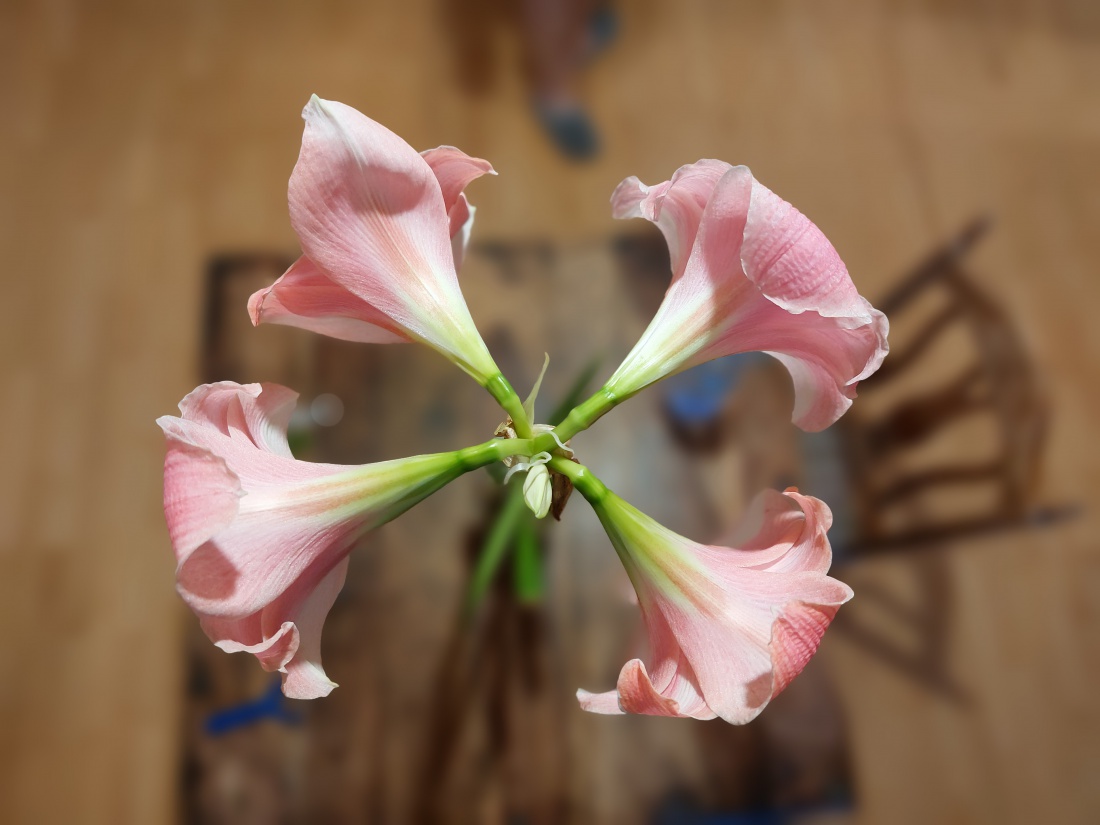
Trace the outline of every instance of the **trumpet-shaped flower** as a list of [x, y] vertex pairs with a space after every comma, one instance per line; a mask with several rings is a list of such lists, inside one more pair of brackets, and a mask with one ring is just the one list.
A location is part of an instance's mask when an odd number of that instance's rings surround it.
[[805, 430], [820, 430], [837, 420], [850, 405], [858, 382], [876, 371], [887, 351], [887, 319], [858, 294], [841, 259], [820, 230], [797, 210], [754, 179], [748, 168], [707, 159], [678, 169], [671, 180], [649, 187], [633, 176], [623, 181], [612, 196], [613, 215], [618, 218], [643, 217], [658, 225], [669, 245], [673, 279], [660, 308], [637, 344], [604, 388], [616, 403], [665, 376], [718, 357], [739, 352], [764, 351], [781, 361], [792, 375], [796, 395], [793, 421]]
[[346, 577], [348, 552], [367, 531], [392, 519], [477, 463], [488, 463], [491, 454], [473, 456], [469, 451], [421, 456], [355, 467], [303, 462], [292, 458], [285, 431], [297, 396], [281, 385], [221, 383], [198, 387], [180, 403], [181, 416], [157, 419], [167, 438], [164, 481], [164, 510], [177, 562], [177, 588], [215, 645], [229, 652], [246, 651], [256, 656], [265, 669], [281, 671], [285, 695], [303, 699], [327, 695], [334, 686], [320, 664], [321, 627]]
[[295, 326], [342, 339], [371, 343], [423, 342], [437, 350], [484, 385], [500, 374], [472, 320], [458, 283], [456, 269], [462, 258], [475, 214], [463, 191], [468, 183], [484, 174], [495, 174], [490, 164], [446, 145], [420, 154], [395, 134], [346, 105], [313, 97], [302, 112], [306, 123], [300, 155], [289, 182], [290, 219], [304, 253], [276, 283], [252, 295], [248, 309], [254, 325], [264, 322]]
[[817, 648], [838, 607], [853, 596], [848, 586], [826, 575], [832, 556], [825, 534], [832, 516], [823, 502], [790, 490], [783, 494], [770, 490], [756, 498], [731, 547], [699, 545], [671, 532], [609, 492], [590, 498], [633, 583], [649, 636], [650, 652], [645, 662], [634, 658], [622, 668], [615, 691], [599, 694], [577, 691], [581, 707], [597, 713], [633, 713], [706, 719], [717, 717], [738, 725], [749, 721], [801, 671]]

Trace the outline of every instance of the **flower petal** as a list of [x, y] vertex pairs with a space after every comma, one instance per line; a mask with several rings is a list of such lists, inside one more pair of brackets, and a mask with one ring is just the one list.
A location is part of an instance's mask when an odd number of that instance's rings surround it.
[[[458, 285], [451, 244], [450, 222], [441, 185], [429, 164], [399, 137], [350, 107], [313, 97], [302, 113], [306, 123], [301, 152], [289, 184], [290, 218], [305, 253], [328, 277], [388, 317], [409, 336], [433, 346], [483, 384], [499, 373], [476, 329]], [[448, 173], [448, 187], [463, 175]]]
[[457, 228], [453, 229], [451, 238], [452, 254], [456, 270], [460, 268], [463, 262], [471, 234], [477, 208], [470, 204], [464, 193], [460, 195], [457, 203], [451, 212], [452, 226], [457, 222]]
[[461, 267], [472, 230], [476, 208], [470, 204], [463, 190], [471, 182], [484, 174], [497, 175], [488, 161], [470, 156], [451, 146], [441, 146], [434, 149], [426, 150], [420, 153], [437, 177], [444, 199], [444, 206], [448, 215], [453, 259], [456, 270]]
[[201, 385], [187, 395], [179, 404], [183, 419], [201, 425], [209, 425], [224, 435], [250, 441], [251, 445], [276, 455], [292, 458], [287, 439], [286, 431], [297, 402], [298, 394], [280, 385], [270, 383], [241, 385], [230, 381]]
[[[705, 159], [679, 168], [671, 180], [651, 187], [643, 184], [634, 176], [625, 179], [612, 194], [612, 212], [616, 219], [643, 217], [657, 225], [665, 237], [669, 247], [674, 281], [683, 274], [697, 234], [702, 215], [717, 181], [733, 167], [721, 161]], [[745, 212], [748, 208], [748, 190], [745, 194]]]
[[619, 704], [617, 689], [601, 693], [593, 693], [579, 688], [576, 694], [581, 709], [593, 713], [608, 715], [620, 715], [625, 714]]
[[[618, 687], [621, 705], [626, 712], [708, 719], [715, 718], [716, 714], [707, 704], [693, 667], [684, 655], [676, 633], [659, 604], [640, 603], [650, 642], [650, 658], [653, 663], [651, 674], [638, 659], [635, 666], [629, 661], [620, 674]], [[664, 697], [670, 703], [657, 702], [656, 695]]]
[[825, 316], [811, 310], [792, 315], [764, 296], [756, 295], [738, 310], [736, 323], [732, 324], [709, 345], [685, 362], [689, 366], [732, 353], [756, 351], [765, 352], [783, 363], [792, 377], [796, 402], [791, 418], [797, 426], [808, 431], [819, 431], [833, 423], [851, 406], [859, 382], [876, 371], [888, 352], [888, 322], [882, 313], [868, 306], [866, 324], [851, 326], [851, 319]]
[[793, 206], [753, 179], [751, 197], [744, 233], [741, 260], [745, 274], [772, 302], [791, 313], [813, 311], [828, 317], [844, 317], [869, 322], [870, 305], [858, 293], [839, 255], [820, 229]]
[[303, 579], [279, 598], [255, 613], [241, 618], [200, 615], [201, 625], [216, 646], [228, 653], [245, 652], [256, 656], [264, 670], [283, 672], [283, 691], [289, 698], [302, 699], [319, 698], [328, 695], [337, 685], [328, 678], [321, 665], [320, 641], [323, 623], [346, 579], [348, 560], [346, 556], [318, 581]]
[[329, 486], [302, 487], [284, 492], [251, 492], [242, 499], [240, 512], [232, 523], [187, 556], [177, 569], [177, 586], [182, 596], [195, 611], [205, 615], [230, 617], [254, 614], [281, 596], [312, 568], [329, 568], [348, 553], [366, 528], [362, 518], [349, 517], [341, 513], [340, 502], [347, 488], [333, 484]]
[[[703, 696], [715, 713], [732, 724], [743, 724], [755, 718], [766, 705], [801, 669], [817, 647], [828, 621], [820, 625], [817, 633], [798, 634], [807, 629], [801, 602], [821, 607], [821, 616], [831, 620], [838, 606], [852, 597], [849, 587], [816, 572], [791, 574], [741, 569], [722, 569], [720, 560], [712, 558], [704, 562], [724, 595], [722, 613], [716, 614], [684, 608], [669, 601], [662, 605], [670, 624], [679, 628], [678, 641], [694, 670]], [[772, 647], [774, 625], [790, 620], [796, 631], [783, 630], [774, 636], [778, 647]], [[783, 673], [778, 673], [772, 655], [779, 655]]]
[[[839, 256], [820, 230], [792, 206], [753, 179], [746, 167], [735, 167], [716, 184], [699, 232], [691, 277], [712, 277], [724, 269], [738, 248], [743, 275], [757, 288], [755, 292], [736, 287], [718, 292], [721, 322], [712, 325], [709, 343], [684, 360], [683, 368], [730, 354], [754, 351], [767, 352], [785, 365], [793, 378], [795, 393], [794, 423], [803, 429], [816, 432], [830, 425], [850, 407], [858, 382], [877, 370], [888, 351], [886, 317], [858, 294]], [[746, 183], [751, 184], [751, 195], [746, 205]]]
[[[166, 512], [172, 537], [179, 537], [177, 587], [194, 611], [207, 616], [238, 617], [252, 615], [281, 596], [311, 570], [328, 570], [337, 563], [365, 530], [390, 519], [441, 487], [460, 470], [450, 454], [428, 455], [356, 467], [296, 461], [288, 454], [285, 429], [296, 394], [278, 385], [240, 385], [226, 382], [199, 387], [180, 403], [184, 418], [163, 417], [159, 422], [169, 438], [169, 461], [166, 467]], [[195, 477], [211, 488], [209, 495], [191, 500], [184, 488]]]
[[440, 186], [444, 201], [444, 207], [450, 219], [449, 229], [452, 239], [463, 227], [471, 216], [469, 204], [463, 193], [469, 183], [486, 174], [497, 175], [489, 162], [482, 159], [471, 157], [455, 147], [445, 145], [432, 149], [423, 151], [421, 155], [435, 175]]
[[739, 524], [721, 540], [719, 550], [745, 567], [773, 572], [827, 572], [831, 564], [831, 550], [826, 534], [832, 523], [832, 515], [827, 505], [819, 499], [799, 494], [796, 488], [789, 488], [784, 493], [767, 489], [755, 497]]
[[[735, 725], [749, 722], [798, 674], [815, 651], [838, 606], [852, 597], [850, 587], [825, 575], [830, 555], [825, 533], [831, 518], [824, 504], [794, 491], [759, 495], [738, 535], [745, 541], [737, 547], [699, 545], [668, 530], [602, 487], [586, 493], [616, 548], [637, 592], [650, 643], [649, 656], [628, 662], [620, 674], [616, 694], [619, 707], [626, 712], [705, 718], [718, 716]], [[609, 696], [582, 694], [582, 708], [611, 713]]]
[[302, 604], [296, 617], [300, 641], [296, 654], [284, 667], [283, 692], [290, 698], [309, 699], [327, 696], [337, 685], [328, 678], [321, 664], [321, 633], [324, 622], [345, 582], [349, 561], [346, 556], [320, 581]]
[[[345, 556], [363, 533], [397, 516], [463, 472], [451, 454], [437, 454], [350, 468], [337, 465], [318, 465], [273, 457], [253, 456], [245, 473], [238, 472], [246, 491], [233, 521], [183, 558], [177, 570], [177, 586], [184, 599], [198, 614], [230, 617], [254, 614], [292, 588], [314, 570], [328, 570]], [[240, 457], [231, 455], [230, 469]]]
[[617, 682], [617, 691], [621, 708], [627, 713], [675, 717], [682, 717], [678, 704], [674, 699], [668, 698], [655, 689], [643, 663], [638, 659], [632, 659], [624, 665]]
[[333, 281], [314, 263], [303, 255], [274, 284], [253, 294], [248, 303], [249, 314], [254, 325], [264, 322], [293, 326], [343, 340], [367, 343], [405, 343], [410, 340], [390, 318], [359, 297]]
[[802, 603], [794, 603], [787, 606], [782, 615], [775, 621], [770, 644], [774, 673], [773, 696], [779, 694], [800, 673], [816, 651], [825, 631], [836, 615], [838, 605], [825, 606]]
[[[253, 293], [247, 305], [254, 326], [264, 322], [294, 326], [339, 339], [367, 343], [403, 343], [411, 340], [394, 320], [362, 298], [334, 281], [314, 262], [302, 255], [273, 285]], [[447, 216], [455, 269], [461, 264], [471, 231], [475, 211], [462, 191], [469, 182], [484, 174], [496, 174], [487, 161], [471, 157], [453, 147], [443, 146], [420, 153], [437, 179]]]
[[[253, 653], [268, 670], [282, 670], [286, 695], [298, 698], [324, 696], [334, 687], [321, 666], [320, 640], [323, 623], [346, 577], [348, 554], [361, 534], [397, 516], [469, 468], [470, 451], [418, 456], [356, 467], [295, 461], [287, 447], [286, 428], [297, 395], [280, 385], [220, 383], [199, 387], [180, 402], [181, 416], [158, 419], [169, 443], [165, 467], [165, 513], [177, 560], [177, 590], [197, 615], [206, 634], [223, 650]], [[492, 450], [476, 459], [483, 462], [498, 455]]]
[[199, 386], [180, 403], [182, 418], [166, 416], [157, 421], [170, 439], [190, 444], [224, 459], [229, 470], [240, 479], [243, 491], [249, 492], [291, 483], [304, 483], [347, 471], [348, 467], [294, 461], [287, 442], [286, 429], [298, 395], [281, 385], [268, 384], [239, 385], [231, 381]]
[[245, 652], [256, 656], [263, 668], [268, 671], [282, 670], [293, 658], [299, 648], [299, 635], [296, 625], [290, 621], [283, 622], [274, 634], [251, 643], [238, 640], [250, 636], [250, 628], [258, 625], [261, 617], [257, 615], [243, 620], [228, 620], [218, 617], [202, 617], [200, 623], [208, 636], [218, 648], [228, 653]]
[[630, 176], [622, 181], [613, 192], [611, 197], [612, 215], [615, 219], [628, 219], [644, 217], [641, 206], [650, 192], [650, 187], [643, 183], [635, 176]]
[[618, 402], [663, 377], [713, 359], [740, 352], [763, 351], [777, 358], [789, 369], [795, 384], [794, 422], [803, 429], [818, 430], [834, 422], [850, 405], [858, 382], [876, 371], [887, 351], [887, 320], [858, 294], [838, 254], [819, 229], [794, 208], [757, 182], [745, 166], [733, 167], [717, 161], [702, 161], [679, 169], [670, 181], [650, 188], [629, 177], [612, 196], [615, 216], [642, 216], [658, 224], [667, 239], [672, 257], [673, 279], [660, 308], [639, 341], [604, 388]]
[[171, 541], [177, 555], [177, 561], [182, 562], [196, 549], [229, 525], [237, 515], [242, 491], [240, 481], [223, 459], [206, 450], [171, 436], [171, 418], [166, 417], [158, 420], [168, 436], [168, 447], [165, 460], [164, 483], [164, 507]]
[[307, 255], [334, 279], [384, 311], [407, 315], [410, 309], [393, 294], [403, 286], [413, 287], [425, 277], [446, 284], [454, 279], [445, 229], [449, 224], [439, 184], [427, 162], [398, 136], [346, 105], [313, 97], [302, 112], [306, 125], [300, 156], [290, 179], [289, 194], [291, 220]]

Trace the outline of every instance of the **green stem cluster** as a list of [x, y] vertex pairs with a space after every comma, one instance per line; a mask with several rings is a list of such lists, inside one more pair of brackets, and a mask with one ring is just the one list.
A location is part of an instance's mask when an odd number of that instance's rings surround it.
[[[511, 457], [529, 458], [543, 452], [553, 455], [547, 466], [570, 480], [576, 490], [600, 512], [602, 503], [610, 494], [606, 486], [586, 467], [564, 456], [558, 444], [586, 429], [623, 399], [603, 388], [581, 403], [576, 402], [595, 369], [595, 364], [569, 394], [562, 407], [553, 413], [550, 420], [558, 422], [553, 432], [541, 432], [536, 435], [523, 404], [507, 380], [499, 373], [484, 384], [487, 390], [511, 418], [516, 438], [494, 438], [484, 443], [456, 451], [451, 478]], [[530, 516], [523, 488], [512, 484], [491, 524], [469, 580], [462, 610], [462, 621], [467, 622], [471, 620], [495, 578], [506, 556], [512, 551], [517, 593], [523, 601], [537, 601], [541, 595], [543, 578], [536, 522]]]
[[[574, 407], [555, 428], [561, 442], [567, 441], [578, 433], [587, 429], [597, 420], [623, 400], [607, 389], [603, 387], [585, 401]], [[532, 425], [516, 392], [504, 376], [499, 373], [485, 383], [485, 388], [510, 417], [517, 435], [521, 439], [530, 439], [533, 434]]]
[[511, 418], [517, 437], [512, 439], [493, 439], [483, 444], [458, 451], [456, 455], [464, 472], [482, 467], [511, 456], [529, 457], [545, 451], [557, 456], [549, 463], [552, 468], [571, 479], [577, 490], [594, 505], [607, 495], [607, 488], [587, 468], [573, 461], [560, 458], [557, 441], [565, 442], [586, 429], [623, 400], [604, 387], [569, 411], [554, 430], [557, 440], [549, 433], [535, 434], [522, 403], [509, 382], [499, 373], [486, 382], [485, 388]]
[[[533, 439], [515, 439], [495, 438], [481, 444], [456, 451], [454, 455], [458, 468], [464, 473], [483, 467], [513, 456], [529, 457], [543, 451], [551, 451], [557, 448], [551, 435], [543, 434]], [[556, 456], [548, 462], [549, 467], [570, 479], [576, 489], [592, 504], [599, 504], [609, 494], [606, 486], [585, 466], [567, 458]]]

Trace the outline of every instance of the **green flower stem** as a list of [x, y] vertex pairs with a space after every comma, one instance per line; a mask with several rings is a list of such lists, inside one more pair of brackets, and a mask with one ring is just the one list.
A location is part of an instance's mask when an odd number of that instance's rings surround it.
[[550, 468], [570, 479], [574, 486], [589, 503], [599, 511], [599, 506], [610, 493], [607, 487], [585, 466], [564, 458], [555, 457], [547, 464]]
[[481, 444], [458, 450], [453, 452], [455, 476], [492, 464], [511, 456], [531, 457], [541, 452], [561, 453], [552, 434], [543, 433], [533, 438], [494, 438]]
[[567, 441], [575, 435], [589, 427], [602, 416], [623, 400], [617, 397], [604, 386], [588, 399], [573, 409], [556, 429], [558, 436], [563, 442]]
[[522, 439], [530, 439], [533, 433], [531, 426], [521, 401], [509, 382], [498, 372], [484, 384], [485, 388], [511, 418], [517, 435]]
[[511, 541], [519, 523], [526, 513], [526, 507], [521, 487], [516, 485], [508, 490], [503, 503], [480, 550], [477, 561], [469, 582], [464, 609], [464, 618], [468, 621], [476, 607], [480, 604], [493, 580], [499, 567], [511, 545]]
[[528, 516], [518, 520], [515, 541], [515, 547], [513, 561], [513, 584], [516, 595], [521, 604], [537, 604], [542, 600], [545, 589], [545, 580], [539, 536], [538, 521]]
[[483, 467], [511, 456], [531, 456], [543, 449], [540, 445], [545, 437], [541, 436], [538, 440], [528, 439], [516, 439], [494, 438], [484, 443], [453, 452], [456, 469], [462, 474]]

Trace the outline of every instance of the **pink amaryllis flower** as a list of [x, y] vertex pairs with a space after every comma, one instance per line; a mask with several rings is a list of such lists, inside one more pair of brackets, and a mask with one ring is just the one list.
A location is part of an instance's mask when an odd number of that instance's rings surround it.
[[853, 595], [848, 586], [826, 575], [832, 556], [826, 533], [832, 517], [825, 503], [791, 489], [782, 494], [770, 490], [758, 496], [733, 540], [734, 547], [700, 545], [673, 533], [609, 492], [593, 503], [634, 585], [651, 645], [647, 660], [631, 659], [621, 670], [616, 690], [599, 694], [577, 691], [582, 708], [597, 713], [631, 713], [708, 719], [718, 717], [736, 725], [750, 721], [800, 672], [816, 650], [837, 609]]
[[467, 184], [483, 174], [495, 174], [490, 164], [446, 145], [420, 154], [397, 135], [348, 106], [313, 96], [303, 111], [305, 126], [301, 151], [289, 183], [290, 217], [304, 254], [272, 286], [254, 293], [248, 304], [253, 324], [264, 322], [296, 326], [341, 339], [371, 343], [421, 342], [433, 347], [485, 386], [500, 373], [475, 326], [457, 281], [456, 268], [462, 258], [475, 212], [463, 192]]
[[663, 377], [714, 358], [741, 352], [764, 351], [781, 361], [793, 376], [796, 397], [793, 421], [804, 430], [821, 430], [839, 418], [851, 404], [858, 382], [876, 371], [887, 352], [887, 318], [858, 294], [841, 259], [823, 233], [801, 213], [754, 179], [748, 168], [708, 159], [679, 168], [671, 180], [649, 187], [632, 176], [621, 183], [611, 198], [615, 218], [644, 217], [659, 226], [670, 248], [673, 279], [661, 306], [643, 336], [603, 389], [615, 404]]
[[292, 458], [285, 432], [297, 395], [281, 385], [220, 383], [198, 387], [180, 403], [181, 417], [166, 416], [157, 420], [167, 438], [164, 480], [164, 510], [177, 562], [177, 588], [213, 642], [228, 652], [246, 651], [256, 656], [265, 669], [282, 671], [285, 695], [301, 699], [325, 696], [335, 687], [321, 667], [320, 642], [323, 623], [345, 579], [350, 549], [367, 531], [397, 516], [471, 467], [489, 460], [466, 451], [422, 456], [355, 467], [303, 462]]

